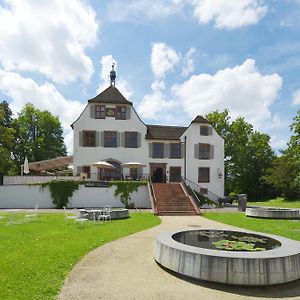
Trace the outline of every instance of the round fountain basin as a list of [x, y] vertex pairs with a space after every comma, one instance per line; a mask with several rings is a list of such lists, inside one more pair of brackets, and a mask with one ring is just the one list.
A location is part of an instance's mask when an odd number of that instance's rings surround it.
[[300, 278], [300, 243], [286, 238], [267, 234], [260, 234], [248, 231], [196, 230], [180, 230], [163, 233], [157, 237], [154, 255], [155, 260], [164, 267], [179, 274], [203, 280], [230, 284], [260, 286], [277, 284], [296, 280]]
[[275, 219], [296, 219], [300, 218], [300, 210], [298, 209], [280, 208], [276, 208], [261, 207], [257, 208], [247, 208], [245, 214], [248, 217], [264, 218]]

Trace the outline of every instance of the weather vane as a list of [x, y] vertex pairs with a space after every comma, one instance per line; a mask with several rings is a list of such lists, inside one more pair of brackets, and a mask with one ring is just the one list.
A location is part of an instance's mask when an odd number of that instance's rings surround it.
[[115, 64], [114, 62], [112, 65], [112, 70], [110, 72], [110, 85], [113, 86], [111, 85], [115, 86], [116, 75], [116, 71], [114, 70]]

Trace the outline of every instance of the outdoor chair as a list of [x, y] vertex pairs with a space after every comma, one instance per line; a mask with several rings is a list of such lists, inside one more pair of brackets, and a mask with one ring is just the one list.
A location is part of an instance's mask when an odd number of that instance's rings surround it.
[[75, 220], [77, 216], [77, 212], [76, 209], [72, 209], [74, 210], [72, 212], [68, 212], [67, 208], [64, 206], [63, 205], [64, 213], [64, 219], [66, 223], [68, 219], [69, 220]]
[[112, 210], [110, 206], [105, 206], [103, 212], [102, 210], [103, 217], [107, 222], [108, 218], [111, 222], [111, 212]]
[[28, 214], [25, 215], [25, 219], [32, 219], [30, 218], [36, 219], [38, 216], [38, 204], [36, 204], [35, 207], [34, 211], [32, 213]]
[[88, 213], [81, 214], [81, 212], [79, 211], [77, 211], [74, 219], [75, 222], [79, 222], [81, 225], [82, 227], [83, 225], [83, 223], [90, 220], [88, 218]]

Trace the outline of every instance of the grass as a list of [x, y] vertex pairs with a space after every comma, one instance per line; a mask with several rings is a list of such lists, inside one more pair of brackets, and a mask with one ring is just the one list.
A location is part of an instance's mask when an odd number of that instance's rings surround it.
[[273, 207], [292, 208], [299, 208], [300, 210], [300, 200], [288, 201], [283, 198], [277, 197], [279, 198], [268, 200], [270, 201], [258, 202], [248, 202], [248, 205], [259, 206], [269, 206]]
[[282, 236], [290, 238], [296, 240], [300, 240], [300, 219], [296, 220], [280, 220], [258, 219], [246, 217], [244, 213], [227, 213], [223, 212], [217, 213], [213, 212], [209, 212], [204, 214], [204, 218], [205, 217], [212, 220], [231, 225], [238, 227], [255, 231], [268, 233]]
[[[26, 223], [15, 225], [7, 225], [7, 218], [0, 220], [0, 299], [31, 299], [54, 299], [58, 293], [67, 275], [74, 265], [77, 262], [85, 255], [92, 250], [106, 243], [124, 236], [158, 225], [161, 220], [149, 213], [135, 214], [131, 214], [131, 218], [122, 220], [116, 220], [102, 224], [90, 222], [86, 223], [82, 226], [71, 221], [64, 223], [64, 215], [60, 213], [54, 214], [40, 214], [37, 220]], [[22, 218], [22, 214], [18, 214], [17, 218]]]

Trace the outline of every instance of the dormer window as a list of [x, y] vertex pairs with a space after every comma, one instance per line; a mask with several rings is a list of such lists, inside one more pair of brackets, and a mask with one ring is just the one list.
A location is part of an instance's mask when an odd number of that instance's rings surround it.
[[106, 115], [106, 107], [103, 105], [96, 105], [95, 108], [95, 118], [98, 119], [105, 119]]
[[119, 120], [126, 120], [126, 106], [116, 106], [115, 111], [115, 118]]

